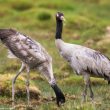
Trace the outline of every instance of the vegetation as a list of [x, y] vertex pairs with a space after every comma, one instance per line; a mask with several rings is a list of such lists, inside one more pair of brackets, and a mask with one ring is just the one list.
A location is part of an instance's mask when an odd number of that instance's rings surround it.
[[[110, 1], [108, 0], [63, 0], [65, 1], [57, 0], [29, 0], [31, 1], [23, 0], [16, 1], [14, 0], [0, 0], [0, 28], [13, 28], [25, 34], [30, 36], [34, 39], [42, 44], [50, 54], [53, 58], [53, 64], [54, 74], [56, 78], [59, 85], [64, 92], [66, 97], [66, 103], [59, 109], [55, 104], [55, 96], [53, 91], [50, 87], [42, 75], [36, 71], [31, 71], [31, 82], [32, 88], [33, 86], [36, 91], [35, 86], [39, 88], [41, 92], [40, 98], [36, 99], [36, 98], [31, 99], [32, 109], [47, 110], [82, 110], [110, 110], [110, 87], [107, 82], [102, 79], [92, 78], [92, 84], [95, 95], [95, 103], [90, 102], [89, 95], [86, 103], [81, 103], [81, 94], [84, 85], [82, 77], [75, 75], [74, 73], [68, 65], [59, 55], [54, 43], [55, 30], [56, 22], [55, 16], [56, 12], [61, 11], [65, 14], [66, 22], [64, 23], [63, 38], [66, 42], [74, 43], [88, 46], [95, 49], [100, 51], [109, 57], [110, 57], [110, 48], [109, 50], [110, 42], [110, 37], [108, 37], [108, 31], [107, 29], [110, 25], [110, 16], [109, 12], [110, 8]], [[2, 90], [5, 91], [8, 89], [9, 94], [5, 93], [0, 96], [0, 108], [11, 108], [11, 79], [15, 74], [20, 67], [20, 61], [16, 60], [11, 60], [7, 58], [7, 50], [4, 45], [0, 43], [0, 94]], [[17, 100], [16, 109], [25, 109], [23, 105], [26, 105], [26, 95], [20, 94], [20, 97], [16, 95], [16, 102]], [[17, 83], [15, 87], [20, 87], [24, 94], [26, 93], [24, 80], [25, 78], [25, 73], [23, 73]]]

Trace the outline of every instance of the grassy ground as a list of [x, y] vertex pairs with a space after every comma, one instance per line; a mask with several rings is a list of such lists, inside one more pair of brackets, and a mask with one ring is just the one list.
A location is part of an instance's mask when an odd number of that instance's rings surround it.
[[[87, 102], [82, 104], [81, 101], [81, 95], [83, 88], [83, 81], [81, 77], [75, 75], [73, 71], [69, 68], [67, 63], [60, 57], [54, 43], [55, 28], [56, 24], [55, 19], [55, 15], [57, 11], [62, 11], [65, 15], [66, 21], [64, 24], [64, 28], [63, 32], [64, 40], [71, 43], [75, 43], [85, 45], [95, 49], [99, 50], [110, 57], [109, 45], [97, 46], [97, 42], [101, 41], [106, 32], [106, 27], [110, 25], [110, 16], [109, 12], [110, 8], [110, 1], [108, 0], [70, 0], [63, 0], [65, 1], [57, 0], [30, 0], [32, 1], [22, 0], [17, 1], [13, 0], [0, 0], [0, 28], [13, 28], [17, 30], [30, 36], [42, 44], [48, 51], [53, 58], [53, 67], [55, 76], [59, 85], [62, 89], [66, 96], [66, 101], [65, 105], [60, 108], [58, 108], [55, 104], [54, 98], [51, 97], [55, 95], [52, 90], [46, 82], [44, 78], [44, 81], [37, 71], [31, 71], [31, 82], [41, 90], [41, 97], [38, 101], [33, 98], [31, 102], [34, 109], [45, 110], [89, 110], [110, 110], [110, 87], [106, 81], [98, 79], [92, 79], [93, 88], [95, 95], [95, 101], [93, 104], [88, 97]], [[17, 70], [18, 70], [20, 66], [20, 62], [15, 60], [11, 60], [6, 58], [7, 54], [7, 51], [4, 45], [0, 43], [0, 74], [5, 75], [10, 73], [14, 75]], [[6, 108], [10, 108], [12, 104], [8, 101], [12, 98], [10, 97], [0, 95], [0, 108], [4, 107]], [[26, 97], [21, 98], [17, 98], [17, 108], [19, 109], [23, 108], [20, 104], [26, 104]]]

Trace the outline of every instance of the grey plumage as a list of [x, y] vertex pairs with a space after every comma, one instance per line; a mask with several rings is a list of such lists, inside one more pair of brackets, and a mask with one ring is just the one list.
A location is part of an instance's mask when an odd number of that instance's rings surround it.
[[[29, 105], [29, 75], [30, 69], [35, 69], [40, 71], [46, 78], [54, 90], [54, 85], [57, 89], [53, 91], [55, 91], [55, 94], [58, 88], [59, 90], [59, 94], [57, 93], [56, 95], [57, 99], [57, 104], [64, 103], [65, 99], [63, 94], [56, 84], [56, 82], [53, 74], [52, 63], [52, 59], [51, 57], [45, 49], [41, 45], [41, 44], [33, 40], [27, 36], [20, 33], [12, 29], [0, 29], [0, 37], [1, 41], [5, 44], [10, 51], [8, 56], [11, 58], [17, 58], [21, 60], [22, 61], [22, 65], [19, 71], [15, 77], [12, 82], [12, 100], [14, 100], [14, 84], [17, 78], [22, 71], [26, 68], [27, 72], [27, 81], [26, 83], [27, 87], [28, 103]], [[63, 97], [58, 98], [58, 95], [60, 94]]]
[[[83, 99], [84, 101], [87, 93], [87, 87], [89, 87], [90, 89], [90, 96], [93, 100], [93, 93], [91, 87], [90, 78], [91, 77], [96, 77], [103, 78], [108, 81], [109, 84], [110, 82], [110, 62], [109, 58], [99, 52], [89, 48], [82, 46], [74, 44], [70, 44], [63, 41], [59, 35], [61, 35], [62, 30], [61, 33], [59, 30], [63, 29], [62, 28], [63, 23], [61, 22], [63, 22], [61, 18], [61, 15], [63, 19], [63, 14], [61, 13], [57, 13], [56, 19], [57, 25], [56, 31], [57, 29], [55, 44], [59, 51], [61, 55], [65, 60], [69, 62], [70, 65], [73, 69], [78, 75], [83, 75], [85, 83], [85, 88], [83, 94]], [[59, 32], [60, 34], [57, 34]]]

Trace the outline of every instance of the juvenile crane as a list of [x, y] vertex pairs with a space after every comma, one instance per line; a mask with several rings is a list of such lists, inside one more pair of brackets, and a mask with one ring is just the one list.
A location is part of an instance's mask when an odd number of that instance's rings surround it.
[[22, 63], [22, 65], [20, 69], [14, 78], [13, 77], [12, 84], [12, 100], [14, 103], [14, 93], [15, 95], [14, 86], [15, 82], [17, 78], [24, 69], [26, 68], [27, 72], [27, 79], [26, 83], [27, 93], [28, 105], [29, 103], [30, 96], [29, 91], [29, 75], [30, 69], [35, 69], [42, 73], [45, 77], [53, 89], [56, 95], [57, 105], [59, 106], [60, 104], [65, 102], [65, 98], [62, 92], [58, 86], [57, 85], [53, 74], [52, 63], [52, 59], [50, 55], [48, 53], [43, 47], [42, 45], [34, 40], [33, 40], [27, 36], [20, 33], [15, 30], [11, 29], [0, 29], [0, 38], [1, 40], [6, 46], [9, 49], [9, 53], [12, 53], [8, 56], [13, 58], [15, 57], [19, 59]]
[[64, 16], [63, 13], [59, 12], [56, 15], [56, 29], [55, 42], [56, 46], [58, 49], [60, 54], [70, 65], [77, 74], [78, 75], [82, 75], [84, 79], [85, 83], [85, 87], [83, 93], [83, 100], [84, 102], [87, 94], [87, 88], [91, 89], [90, 90], [90, 96], [92, 100], [94, 97], [93, 90], [92, 92], [90, 77], [96, 77], [103, 78], [108, 81], [109, 85], [110, 83], [110, 60], [105, 56], [99, 52], [94, 50], [80, 45], [67, 43], [62, 40], [62, 32]]

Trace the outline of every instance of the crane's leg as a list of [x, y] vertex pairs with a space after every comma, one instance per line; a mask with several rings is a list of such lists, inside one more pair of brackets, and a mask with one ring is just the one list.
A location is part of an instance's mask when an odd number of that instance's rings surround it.
[[90, 93], [90, 97], [93, 101], [94, 98], [94, 96], [91, 86], [91, 81], [89, 79], [89, 85]]
[[94, 97], [94, 96], [91, 86], [90, 75], [89, 74], [85, 74], [84, 77], [85, 86], [83, 94], [83, 102], [86, 101], [87, 92], [87, 88], [89, 88], [90, 92], [90, 97], [93, 101]]
[[83, 75], [84, 79], [85, 87], [82, 95], [83, 97], [82, 102], [85, 102], [86, 100], [87, 93], [87, 89], [89, 86], [90, 81], [90, 77], [89, 74], [85, 74]]
[[23, 62], [21, 66], [21, 67], [14, 78], [12, 80], [12, 101], [13, 101], [12, 105], [14, 105], [14, 98], [15, 92], [14, 85], [16, 81], [17, 78], [20, 74], [25, 68], [25, 64]]
[[27, 71], [27, 77], [26, 84], [27, 96], [27, 102], [29, 107], [30, 95], [29, 88], [30, 82], [29, 81], [30, 73], [29, 75], [30, 71], [30, 69], [27, 65], [26, 67]]

